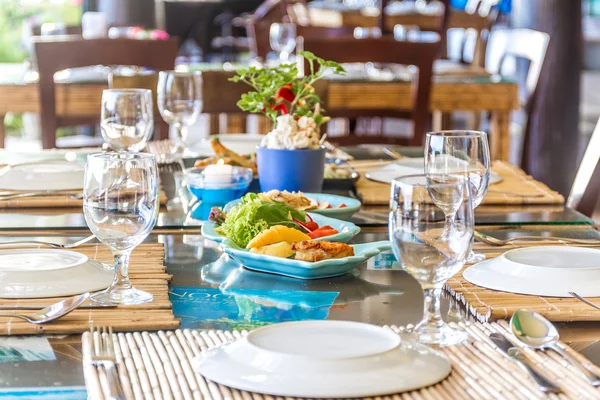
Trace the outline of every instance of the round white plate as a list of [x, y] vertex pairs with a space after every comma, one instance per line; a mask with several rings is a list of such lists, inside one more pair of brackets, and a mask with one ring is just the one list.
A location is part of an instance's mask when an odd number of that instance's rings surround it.
[[51, 249], [26, 249], [22, 250], [0, 250], [0, 272], [47, 271], [68, 268], [81, 264], [88, 261], [88, 257], [82, 254], [70, 251]]
[[[370, 171], [365, 174], [368, 179], [382, 183], [391, 184], [392, 180], [400, 176], [424, 174], [424, 158], [406, 158], [408, 159], [403, 159], [391, 164], [386, 165], [376, 170]], [[500, 175], [491, 171], [489, 185], [501, 182], [503, 179]]]
[[0, 251], [0, 298], [39, 298], [68, 296], [105, 289], [111, 284], [114, 276], [114, 268], [96, 261], [89, 260], [87, 256], [64, 250], [26, 249], [28, 250], [10, 250]]
[[277, 324], [255, 330], [246, 337], [223, 347], [207, 352], [193, 360], [194, 369], [208, 379], [224, 385], [242, 390], [281, 396], [324, 398], [322, 397], [368, 397], [402, 392], [417, 389], [435, 384], [447, 377], [451, 370], [451, 365], [444, 356], [430, 348], [417, 344], [401, 342], [400, 337], [390, 330], [367, 324], [343, 321], [304, 321]]
[[0, 190], [27, 191], [66, 190], [78, 190], [83, 188], [84, 174], [84, 165], [65, 161], [48, 161], [35, 164], [16, 166], [12, 168], [7, 172], [0, 176]]
[[475, 285], [501, 291], [523, 294], [554, 297], [571, 297], [568, 292], [575, 292], [585, 297], [595, 297], [600, 296], [600, 250], [593, 249], [562, 246], [541, 246], [510, 250], [498, 257], [474, 265], [466, 269], [462, 274], [465, 279]]
[[211, 146], [210, 139], [214, 137], [218, 138], [222, 145], [240, 155], [244, 155], [251, 154], [256, 152], [256, 147], [260, 145], [260, 144], [265, 135], [243, 134], [227, 134], [223, 135], [216, 135], [203, 139], [198, 142], [188, 145], [189, 149], [194, 153], [200, 156], [210, 157], [215, 156]]

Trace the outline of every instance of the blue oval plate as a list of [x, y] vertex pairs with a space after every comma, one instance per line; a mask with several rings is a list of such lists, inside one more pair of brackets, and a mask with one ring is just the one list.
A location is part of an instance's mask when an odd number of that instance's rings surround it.
[[[319, 203], [324, 202], [328, 202], [332, 208], [324, 209], [318, 209], [310, 210], [310, 212], [327, 216], [343, 220], [349, 220], [361, 207], [361, 203], [359, 200], [348, 197], [322, 193], [304, 193], [304, 197], [318, 201]], [[344, 208], [335, 208], [343, 204], [347, 206]]]
[[[349, 241], [360, 232], [360, 228], [353, 223], [332, 218], [310, 212], [308, 213], [319, 226], [323, 226], [328, 225], [340, 232], [334, 235], [329, 236], [316, 239], [314, 240], [325, 240], [345, 243]], [[204, 238], [218, 242], [223, 242], [226, 238], [215, 231], [216, 225], [213, 221], [207, 221], [202, 224], [201, 233]]]
[[300, 279], [317, 279], [333, 277], [342, 275], [350, 271], [355, 267], [383, 251], [391, 249], [391, 243], [388, 241], [383, 241], [352, 245], [355, 252], [355, 256], [333, 259], [329, 259], [316, 262], [309, 262], [286, 258], [281, 258], [249, 252], [247, 249], [242, 249], [227, 238], [221, 243], [220, 248], [233, 259], [237, 261], [247, 268], [252, 270], [269, 273], [287, 276]]

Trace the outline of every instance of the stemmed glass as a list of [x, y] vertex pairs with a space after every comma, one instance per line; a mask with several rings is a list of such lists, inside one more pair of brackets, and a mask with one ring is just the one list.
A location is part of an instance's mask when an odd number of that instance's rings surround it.
[[[478, 131], [447, 131], [431, 132], [426, 135], [425, 156], [425, 173], [438, 175], [457, 174], [466, 176], [471, 185], [473, 208], [477, 207], [482, 201], [487, 192], [490, 176], [490, 156], [487, 133]], [[485, 256], [471, 251], [466, 262], [472, 263], [485, 260]], [[446, 214], [446, 233], [454, 223], [455, 217], [451, 209]]]
[[270, 45], [273, 50], [279, 54], [279, 59], [281, 63], [287, 62], [291, 53], [294, 49], [296, 45], [296, 26], [292, 23], [273, 23], [270, 28]]
[[110, 288], [91, 296], [92, 300], [104, 304], [140, 304], [152, 301], [154, 295], [134, 288], [129, 279], [128, 272], [130, 254], [136, 246], [143, 242], [155, 225], [158, 212], [158, 175], [157, 164], [154, 156], [146, 153], [131, 153], [124, 152], [92, 154], [88, 156], [85, 170], [84, 187], [84, 213], [87, 224], [93, 234], [112, 251], [115, 259], [115, 276]]
[[[431, 175], [427, 177], [420, 175], [395, 178], [392, 183], [389, 235], [396, 258], [401, 261], [406, 270], [420, 283], [424, 293], [424, 316], [411, 333], [422, 343], [444, 346], [462, 342], [467, 336], [465, 331], [451, 327], [443, 321], [440, 310], [440, 297], [445, 282], [463, 267], [470, 248], [473, 235], [473, 214], [471, 195], [466, 178], [460, 175]], [[450, 226], [446, 226], [444, 217], [445, 209], [452, 209], [454, 216], [454, 223]], [[445, 230], [449, 230], [446, 237], [442, 237]], [[432, 197], [436, 202], [431, 202]]]
[[159, 75], [157, 97], [158, 107], [163, 120], [176, 130], [177, 147], [173, 149], [173, 152], [177, 152], [183, 149], [187, 140], [187, 128], [195, 122], [201, 112], [203, 107], [202, 84], [202, 74], [198, 71], [189, 72], [171, 71], [161, 71]]
[[104, 140], [115, 151], [139, 151], [143, 149], [153, 133], [154, 125], [152, 93], [149, 89], [108, 89], [103, 91], [101, 111], [101, 129]]

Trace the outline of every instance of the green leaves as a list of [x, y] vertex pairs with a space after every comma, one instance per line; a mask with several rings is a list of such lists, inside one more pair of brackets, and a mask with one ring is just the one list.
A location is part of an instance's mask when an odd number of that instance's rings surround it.
[[290, 104], [285, 107], [291, 115], [298, 117], [303, 116], [312, 117], [319, 126], [329, 119], [321, 115], [314, 115], [315, 106], [320, 103], [320, 98], [315, 92], [313, 84], [327, 74], [331, 73], [339, 75], [345, 74], [344, 68], [337, 62], [325, 60], [307, 51], [297, 53], [309, 61], [310, 73], [299, 79], [298, 74], [298, 67], [294, 64], [283, 64], [270, 68], [249, 67], [237, 70], [237, 75], [228, 80], [235, 82], [243, 82], [253, 88], [253, 92], [245, 93], [237, 104], [241, 110], [252, 113], [262, 113], [275, 122], [279, 112], [273, 109], [275, 105], [285, 103], [284, 99], [277, 97], [277, 91], [287, 84], [296, 97], [291, 101], [286, 101]]

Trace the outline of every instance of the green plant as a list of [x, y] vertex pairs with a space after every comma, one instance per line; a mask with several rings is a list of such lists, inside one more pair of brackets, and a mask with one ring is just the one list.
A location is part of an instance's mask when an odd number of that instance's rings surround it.
[[229, 79], [234, 82], [243, 82], [252, 87], [254, 91], [243, 94], [237, 105], [241, 110], [252, 113], [263, 113], [274, 122], [279, 114], [290, 114], [298, 118], [302, 116], [312, 117], [318, 126], [330, 119], [322, 114], [324, 110], [320, 108], [320, 97], [315, 93], [314, 84], [325, 76], [329, 71], [337, 75], [345, 75], [345, 70], [339, 63], [322, 59], [309, 52], [305, 51], [298, 54], [308, 60], [310, 73], [298, 79], [298, 67], [294, 64], [284, 64], [271, 68], [263, 68], [253, 67], [237, 70], [237, 75]]

